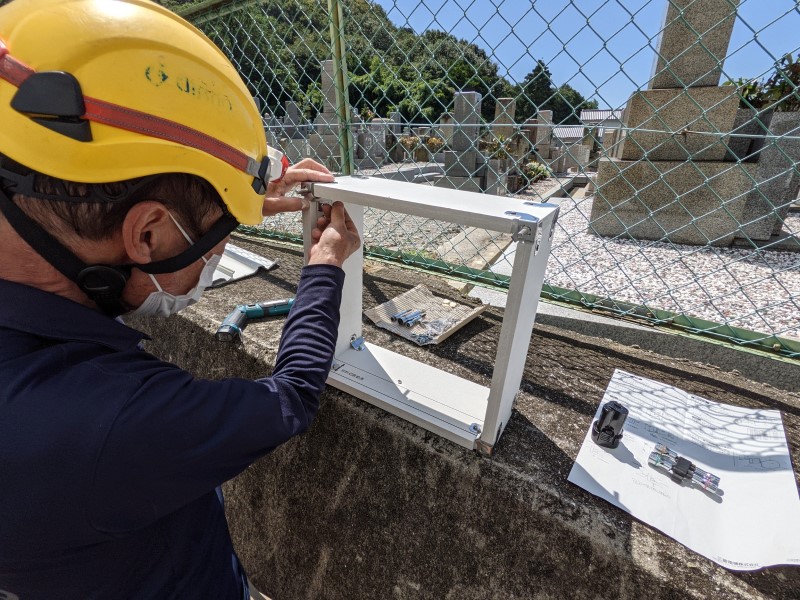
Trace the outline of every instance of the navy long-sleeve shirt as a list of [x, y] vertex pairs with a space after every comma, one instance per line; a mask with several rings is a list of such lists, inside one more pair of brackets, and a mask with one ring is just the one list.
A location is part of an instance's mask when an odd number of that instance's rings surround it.
[[330, 265], [304, 267], [293, 307], [286, 321], [272, 376], [254, 381], [238, 379], [203, 380], [140, 349], [141, 333], [84, 306], [37, 289], [0, 280], [0, 598], [18, 596], [20, 600], [157, 599], [190, 599], [239, 600], [243, 593], [242, 575], [232, 547], [223, 508], [215, 488], [242, 471], [253, 461], [310, 426], [331, 365], [338, 327], [343, 271]]

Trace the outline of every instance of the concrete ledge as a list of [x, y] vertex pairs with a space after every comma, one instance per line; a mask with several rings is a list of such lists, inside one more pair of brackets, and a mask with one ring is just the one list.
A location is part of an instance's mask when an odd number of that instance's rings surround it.
[[767, 356], [764, 352], [747, 350], [655, 327], [651, 327], [588, 311], [579, 311], [543, 301], [537, 315], [537, 323], [554, 327], [563, 331], [572, 331], [596, 338], [605, 338], [616, 343], [652, 352], [681, 361], [702, 364], [709, 368], [733, 374], [740, 374], [745, 378], [791, 392], [800, 389], [800, 361]]
[[[377, 598], [473, 600], [493, 599], [800, 598], [800, 570], [784, 566], [755, 573], [730, 573], [566, 481], [566, 477], [614, 367], [626, 369], [722, 402], [782, 410], [795, 465], [800, 457], [800, 397], [743, 378], [577, 333], [536, 324], [516, 410], [491, 460], [483, 458], [331, 388], [324, 393], [321, 411], [309, 432], [267, 455], [225, 486], [228, 516], [236, 548], [254, 584], [274, 600], [306, 598], [358, 599]], [[281, 318], [248, 325], [242, 346], [225, 345], [213, 339], [214, 329], [235, 304], [291, 295], [299, 273], [301, 256], [297, 250], [236, 240], [238, 244], [280, 261], [281, 268], [210, 292], [198, 305], [167, 321], [139, 319], [130, 323], [154, 335], [148, 349], [204, 377], [257, 377], [271, 370], [282, 323]], [[419, 359], [488, 386], [502, 314], [493, 307], [441, 345], [424, 349], [364, 324], [369, 340]], [[417, 272], [371, 264], [364, 279], [365, 307], [380, 303], [422, 282], [442, 296], [457, 297], [446, 282]]]

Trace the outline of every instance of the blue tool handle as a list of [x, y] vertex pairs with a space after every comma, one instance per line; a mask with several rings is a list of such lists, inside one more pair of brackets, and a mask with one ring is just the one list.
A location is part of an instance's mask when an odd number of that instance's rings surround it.
[[227, 316], [218, 329], [215, 336], [217, 340], [229, 342], [237, 338], [250, 316], [246, 310], [247, 307], [241, 305], [234, 308], [234, 310]]
[[225, 319], [218, 329], [215, 335], [216, 339], [220, 341], [231, 342], [238, 338], [246, 324], [251, 319], [287, 314], [290, 310], [294, 302], [294, 298], [289, 298], [278, 300], [245, 305], [238, 305], [234, 309]]

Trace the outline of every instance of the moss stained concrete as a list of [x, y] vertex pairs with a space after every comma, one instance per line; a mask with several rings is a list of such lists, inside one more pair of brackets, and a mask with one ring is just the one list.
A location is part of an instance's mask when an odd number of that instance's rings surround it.
[[[715, 401], [749, 407], [781, 410], [795, 466], [800, 458], [800, 395], [722, 370], [549, 326], [535, 325], [517, 406], [492, 458], [483, 458], [331, 387], [324, 391], [320, 413], [308, 432], [288, 442], [225, 485], [227, 512], [236, 549], [256, 586], [275, 600], [324, 599], [405, 599], [412, 600], [557, 599], [800, 598], [800, 568], [776, 567], [750, 573], [729, 572], [565, 480], [615, 367], [676, 386]], [[241, 345], [218, 343], [212, 334], [234, 305], [293, 295], [303, 259], [297, 248], [238, 238], [236, 243], [280, 262], [281, 268], [208, 292], [200, 303], [168, 321], [138, 319], [130, 323], [154, 336], [148, 350], [205, 378], [264, 376], [272, 367], [283, 320], [275, 319], [248, 324]], [[421, 348], [364, 322], [368, 340], [487, 386], [490, 382], [502, 312], [491, 308], [439, 346]], [[364, 285], [364, 307], [379, 304], [423, 282], [437, 295], [467, 303], [442, 279], [395, 267], [368, 262]]]

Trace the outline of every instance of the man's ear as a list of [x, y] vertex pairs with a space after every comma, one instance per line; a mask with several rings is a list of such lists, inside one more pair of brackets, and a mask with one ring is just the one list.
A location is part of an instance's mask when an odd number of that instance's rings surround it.
[[167, 209], [162, 203], [154, 201], [143, 201], [134, 205], [127, 213], [122, 228], [122, 234], [126, 252], [133, 263], [145, 264], [169, 255], [170, 244], [172, 243], [174, 225], [171, 220]]

